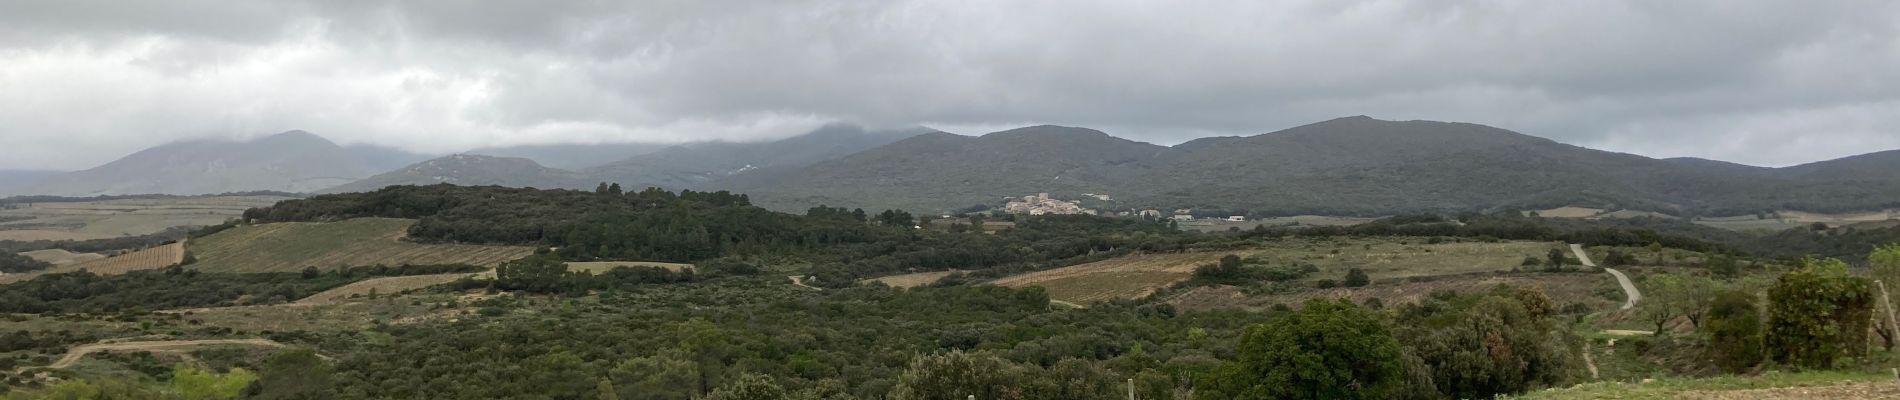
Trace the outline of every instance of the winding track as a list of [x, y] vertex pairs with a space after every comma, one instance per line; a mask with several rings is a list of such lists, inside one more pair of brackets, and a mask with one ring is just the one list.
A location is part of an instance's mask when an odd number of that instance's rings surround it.
[[[1621, 272], [1610, 268], [1604, 268], [1604, 270], [1615, 277], [1626, 294], [1626, 303], [1619, 309], [1626, 310], [1633, 308], [1636, 303], [1642, 299], [1642, 295], [1629, 278]], [[1597, 266], [1589, 257], [1581, 244], [1569, 244], [1572, 250], [1584, 266], [1595, 267]]]
[[89, 344], [73, 347], [60, 359], [48, 366], [54, 369], [61, 369], [69, 367], [87, 355], [98, 351], [172, 351], [190, 348], [214, 345], [247, 345], [282, 348], [287, 346], [281, 343], [266, 339], [209, 339], [203, 340], [149, 341]]

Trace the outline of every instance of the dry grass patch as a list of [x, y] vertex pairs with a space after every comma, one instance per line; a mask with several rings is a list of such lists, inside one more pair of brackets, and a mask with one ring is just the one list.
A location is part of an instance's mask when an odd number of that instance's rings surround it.
[[401, 240], [415, 220], [379, 218], [361, 218], [329, 223], [300, 222], [245, 225], [191, 241], [191, 249], [199, 261], [192, 267], [209, 272], [293, 272], [308, 267], [329, 269], [352, 266], [383, 265], [417, 265], [462, 263], [490, 267], [531, 254], [532, 248], [521, 246], [502, 246], [412, 243]]
[[94, 253], [75, 253], [62, 249], [48, 249], [19, 253], [22, 255], [40, 261], [50, 263], [56, 265], [62, 265], [89, 261], [106, 258], [105, 255]]
[[1445, 276], [1419, 281], [1376, 282], [1372, 285], [1356, 288], [1311, 289], [1300, 292], [1249, 297], [1238, 288], [1229, 286], [1214, 286], [1194, 288], [1168, 299], [1168, 303], [1179, 308], [1200, 310], [1224, 308], [1264, 309], [1280, 304], [1296, 307], [1313, 298], [1344, 298], [1359, 304], [1377, 298], [1386, 306], [1418, 302], [1436, 291], [1447, 290], [1465, 293], [1486, 291], [1500, 285], [1534, 288], [1543, 292], [1559, 307], [1574, 303], [1580, 303], [1594, 310], [1610, 310], [1621, 304], [1621, 300], [1610, 300], [1597, 292], [1615, 285], [1613, 276], [1601, 273], [1482, 273], [1457, 276]]
[[1534, 211], [1539, 217], [1556, 218], [1585, 218], [1595, 216], [1606, 211], [1602, 209], [1582, 207], [1567, 206], [1555, 208]]
[[465, 273], [401, 276], [376, 278], [361, 281], [324, 291], [296, 301], [301, 304], [315, 304], [341, 301], [360, 296], [368, 296], [373, 293], [380, 295], [396, 295], [406, 291], [425, 288], [455, 281], [462, 278], [475, 276], [477, 274]]
[[166, 311], [165, 313], [180, 314], [184, 320], [205, 326], [229, 328], [241, 332], [259, 332], [268, 331], [281, 332], [300, 331], [323, 332], [351, 332], [369, 329], [377, 322], [418, 321], [440, 315], [449, 315], [470, 309], [437, 309], [432, 305], [452, 298], [445, 295], [425, 295], [421, 296], [390, 296], [374, 300], [318, 303], [304, 303], [206, 308]]
[[1431, 238], [1414, 237], [1384, 238], [1291, 238], [1266, 242], [1253, 256], [1271, 265], [1312, 264], [1320, 269], [1307, 280], [1328, 279], [1339, 280], [1350, 268], [1362, 268], [1376, 281], [1424, 276], [1454, 275], [1478, 272], [1508, 271], [1520, 265], [1525, 257], [1543, 258], [1553, 248], [1568, 251], [1568, 245], [1552, 242], [1486, 242], [1446, 240], [1434, 244]]
[[891, 287], [902, 288], [910, 288], [928, 285], [936, 282], [946, 276], [960, 271], [952, 270], [946, 271], [935, 271], [896, 275], [882, 277], [862, 280], [860, 283], [879, 282]]
[[8, 274], [0, 277], [0, 283], [8, 283], [28, 280], [40, 275], [81, 271], [82, 270], [101, 275], [114, 275], [141, 270], [159, 269], [182, 263], [185, 253], [183, 243], [171, 243], [115, 256], [56, 266], [48, 269], [32, 273], [20, 274]]
[[1195, 252], [1185, 253], [1133, 255], [1101, 261], [1001, 278], [989, 283], [1012, 287], [1040, 286], [1045, 288], [1052, 299], [1081, 304], [1097, 301], [1144, 297], [1166, 286], [1191, 278], [1194, 269], [1202, 265], [1214, 263], [1224, 256], [1232, 254], [1244, 255], [1248, 252]]

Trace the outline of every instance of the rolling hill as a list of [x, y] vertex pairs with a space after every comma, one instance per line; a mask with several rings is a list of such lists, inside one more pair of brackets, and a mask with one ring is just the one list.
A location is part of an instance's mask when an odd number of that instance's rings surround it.
[[424, 185], [446, 183], [467, 186], [479, 186], [494, 185], [515, 187], [564, 188], [590, 188], [595, 184], [575, 172], [544, 167], [531, 159], [457, 154], [418, 163], [393, 171], [380, 174], [361, 180], [321, 190], [320, 193], [361, 192], [372, 191], [393, 185]]
[[760, 197], [765, 205], [794, 210], [800, 205], [826, 204], [938, 210], [998, 202], [1002, 196], [1018, 196], [1039, 192], [1080, 193], [1090, 191], [1107, 191], [1132, 183], [1150, 170], [1152, 159], [1175, 150], [1156, 145], [1116, 138], [1095, 130], [1055, 126], [1034, 126], [972, 137], [939, 132], [920, 135], [876, 149], [814, 165], [798, 173], [757, 187], [741, 187], [740, 191], [770, 194]]
[[482, 148], [467, 151], [463, 154], [525, 158], [547, 167], [570, 170], [576, 170], [600, 166], [633, 157], [652, 153], [673, 146], [653, 143], [599, 143], [597, 144], [561, 144], [527, 145]]
[[1503, 207], [1545, 208], [1572, 205], [1649, 210], [1674, 214], [1723, 215], [1775, 209], [1826, 211], [1881, 209], [1899, 206], [1900, 168], [1900, 152], [1877, 153], [1787, 168], [1763, 168], [1708, 160], [1660, 159], [1583, 148], [1484, 125], [1427, 121], [1387, 121], [1361, 116], [1331, 120], [1254, 136], [1205, 138], [1167, 147], [1129, 141], [1087, 129], [1047, 126], [1031, 127], [972, 137], [944, 134], [923, 135], [810, 167], [748, 190], [764, 203], [783, 210], [822, 204], [937, 212], [981, 204], [996, 205], [1001, 197], [1045, 191], [1073, 198], [1084, 192], [1113, 195], [1124, 208], [1193, 208], [1259, 211], [1278, 214], [1384, 214], [1431, 211], [1459, 211]]
[[350, 182], [395, 167], [415, 160], [399, 151], [367, 146], [342, 147], [314, 134], [301, 131], [290, 131], [248, 141], [201, 140], [172, 143], [143, 150], [95, 168], [48, 177], [38, 184], [12, 190], [20, 194], [78, 196], [130, 194], [174, 194], [187, 195], [255, 191], [306, 192]]
[[881, 146], [925, 132], [919, 129], [888, 131], [875, 131], [852, 125], [837, 124], [826, 126], [799, 136], [768, 142], [709, 142], [675, 146], [581, 171], [595, 182], [614, 182], [631, 189], [652, 186], [674, 189], [735, 189], [752, 187], [812, 164], [845, 156]]

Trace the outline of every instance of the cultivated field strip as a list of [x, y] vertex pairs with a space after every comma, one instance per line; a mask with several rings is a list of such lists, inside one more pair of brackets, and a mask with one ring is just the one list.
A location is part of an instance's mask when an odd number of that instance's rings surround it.
[[39, 275], [80, 271], [82, 270], [101, 275], [113, 275], [142, 270], [158, 269], [182, 263], [185, 253], [184, 243], [171, 243], [111, 257], [56, 266], [42, 271], [28, 274], [10, 274], [0, 277], [0, 284], [26, 280]]
[[387, 295], [400, 293], [404, 291], [425, 288], [431, 286], [452, 282], [458, 279], [478, 275], [471, 273], [453, 273], [449, 274], [420, 275], [388, 277], [370, 279], [331, 289], [296, 301], [300, 304], [318, 304], [342, 301], [358, 295], [366, 296], [373, 291], [380, 295]]
[[1139, 298], [1172, 284], [1190, 278], [1198, 266], [1215, 263], [1221, 258], [1231, 254], [1245, 256], [1244, 252], [1192, 252], [1185, 253], [1132, 255], [1084, 264], [1005, 277], [991, 282], [993, 284], [1012, 287], [1040, 286], [1046, 289], [1050, 298], [1080, 304], [1122, 298]]
[[106, 256], [98, 253], [76, 253], [61, 249], [47, 249], [20, 253], [21, 255], [41, 261], [50, 263], [56, 265], [63, 265], [96, 260], [106, 258]]
[[193, 241], [191, 248], [198, 261], [193, 267], [209, 272], [289, 272], [311, 267], [330, 269], [350, 266], [463, 263], [484, 266], [492, 266], [533, 253], [530, 247], [415, 243], [402, 240], [413, 220], [378, 218], [362, 218], [328, 223], [296, 222], [241, 226]]

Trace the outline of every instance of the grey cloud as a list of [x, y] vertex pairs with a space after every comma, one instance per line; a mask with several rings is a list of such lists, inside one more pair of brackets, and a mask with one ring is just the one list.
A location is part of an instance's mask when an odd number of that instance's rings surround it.
[[1661, 157], [1694, 156], [1768, 165], [1784, 165], [1900, 146], [1900, 4], [1850, 1], [1413, 2], [1409, 1], [1164, 2], [852, 1], [313, 1], [166, 3], [0, 1], [0, 93], [30, 93], [0, 99], [0, 167], [82, 168], [163, 141], [197, 137], [240, 137], [293, 129], [306, 129], [345, 142], [376, 143], [432, 152], [513, 143], [632, 141], [747, 140], [779, 137], [836, 120], [977, 129], [1038, 122], [1088, 126], [1140, 140], [1169, 144], [1201, 136], [1255, 134], [1345, 115], [1480, 122], [1580, 145]]

